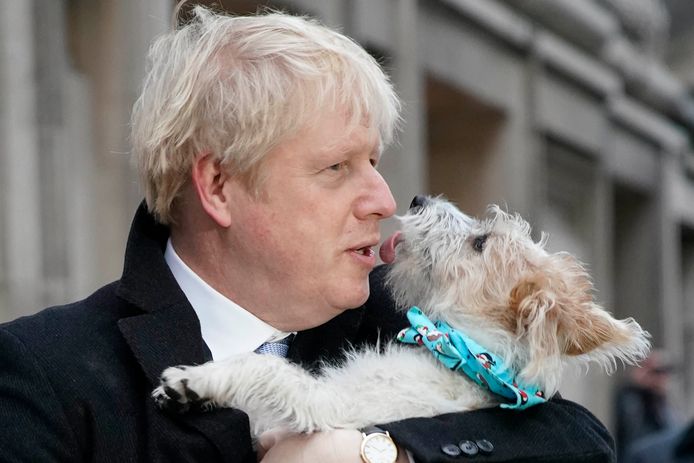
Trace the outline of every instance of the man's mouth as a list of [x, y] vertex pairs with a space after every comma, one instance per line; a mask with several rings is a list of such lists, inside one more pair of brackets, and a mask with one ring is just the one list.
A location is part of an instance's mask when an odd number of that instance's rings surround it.
[[372, 247], [378, 244], [368, 244], [364, 246], [356, 247], [349, 250], [352, 256], [358, 260], [361, 264], [371, 269], [376, 265], [376, 254]]
[[403, 240], [401, 231], [397, 231], [392, 235], [384, 241], [380, 248], [379, 253], [381, 259], [384, 263], [389, 264], [393, 263], [395, 259], [396, 253], [395, 249], [399, 243]]
[[380, 233], [375, 232], [365, 233], [362, 238], [357, 241], [356, 240], [349, 244], [353, 245], [347, 249], [347, 253], [361, 265], [368, 268], [370, 270], [377, 264], [377, 260], [375, 248], [379, 245], [380, 239]]

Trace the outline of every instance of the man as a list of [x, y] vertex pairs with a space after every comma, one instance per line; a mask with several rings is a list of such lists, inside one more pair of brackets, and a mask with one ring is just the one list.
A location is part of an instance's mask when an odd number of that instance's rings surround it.
[[[278, 14], [230, 19], [197, 7], [191, 23], [156, 40], [150, 52], [151, 67], [133, 114], [133, 147], [146, 193], [146, 204], [137, 211], [128, 243], [122, 278], [75, 304], [50, 309], [0, 327], [0, 414], [3, 426], [0, 436], [0, 461], [256, 461], [246, 415], [233, 408], [175, 414], [159, 410], [149, 395], [166, 366], [194, 364], [256, 349], [296, 332], [287, 356], [310, 369], [322, 360], [338, 358], [343, 347], [393, 335], [404, 323], [374, 271], [372, 289], [368, 277], [376, 262], [374, 248], [379, 243], [379, 221], [395, 213], [394, 199], [376, 168], [383, 148], [391, 141], [400, 106], [389, 82], [376, 62], [354, 42], [309, 20]], [[500, 461], [610, 461], [612, 438], [584, 408], [558, 398], [521, 414], [496, 409], [382, 424], [400, 448], [398, 461], [453, 461], [462, 453]], [[360, 431], [341, 430], [305, 436], [271, 436], [260, 439], [265, 461], [359, 461]]]
[[668, 392], [675, 367], [667, 351], [660, 348], [651, 352], [649, 356], [641, 365], [630, 370], [628, 379], [617, 391], [615, 397], [615, 435], [618, 460], [623, 461], [629, 447], [636, 442], [650, 435], [660, 434], [676, 436], [678, 421], [676, 411], [670, 404], [668, 400]]

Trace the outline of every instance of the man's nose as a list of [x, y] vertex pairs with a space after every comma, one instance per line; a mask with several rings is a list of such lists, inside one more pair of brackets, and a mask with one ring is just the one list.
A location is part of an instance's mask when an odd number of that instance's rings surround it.
[[368, 189], [369, 193], [365, 199], [361, 203], [360, 211], [361, 218], [365, 218], [369, 216], [376, 215], [380, 219], [384, 219], [392, 216], [396, 211], [396, 202], [388, 185], [385, 180], [378, 171], [374, 170], [372, 179], [369, 183]]

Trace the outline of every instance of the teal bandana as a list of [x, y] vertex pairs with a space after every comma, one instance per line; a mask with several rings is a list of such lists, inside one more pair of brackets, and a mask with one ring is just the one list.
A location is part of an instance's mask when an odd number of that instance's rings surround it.
[[397, 337], [398, 341], [426, 346], [440, 362], [453, 371], [459, 371], [465, 374], [479, 385], [508, 401], [499, 405], [503, 408], [517, 409], [521, 410], [546, 401], [543, 392], [536, 387], [517, 383], [514, 371], [510, 369], [500, 357], [487, 351], [463, 333], [452, 328], [444, 322], [440, 321], [434, 323], [426, 317], [418, 307], [412, 307], [406, 314], [412, 326], [402, 330]]

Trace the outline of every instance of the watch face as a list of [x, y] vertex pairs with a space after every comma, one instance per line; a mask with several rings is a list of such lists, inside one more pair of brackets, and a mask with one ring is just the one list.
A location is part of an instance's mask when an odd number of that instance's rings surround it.
[[397, 457], [397, 449], [390, 437], [384, 434], [370, 434], [364, 443], [363, 448], [363, 455], [365, 460], [370, 463], [392, 463], [396, 461]]

